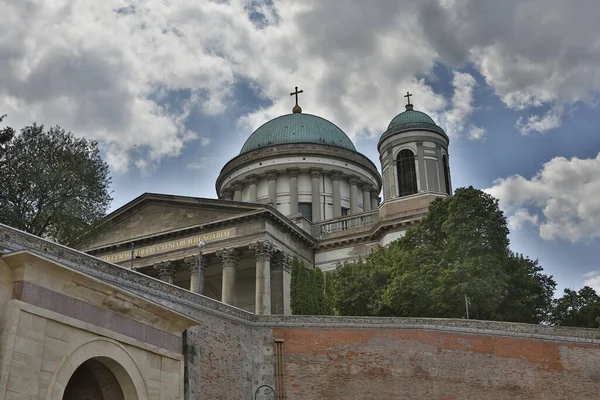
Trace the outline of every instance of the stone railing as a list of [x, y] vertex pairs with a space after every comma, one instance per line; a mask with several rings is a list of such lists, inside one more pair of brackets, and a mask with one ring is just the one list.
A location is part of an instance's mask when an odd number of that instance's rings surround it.
[[337, 218], [335, 219], [319, 222], [313, 226], [315, 237], [321, 237], [340, 232], [349, 231], [372, 226], [378, 222], [378, 211], [372, 211], [364, 213]]

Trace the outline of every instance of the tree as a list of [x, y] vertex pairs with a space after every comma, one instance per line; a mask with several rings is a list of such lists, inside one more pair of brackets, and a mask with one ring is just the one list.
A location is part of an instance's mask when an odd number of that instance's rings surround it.
[[600, 297], [593, 288], [586, 286], [578, 291], [570, 289], [565, 289], [562, 297], [553, 301], [553, 308], [549, 319], [551, 324], [556, 325], [593, 328], [599, 328], [600, 306]]
[[470, 301], [470, 318], [511, 320], [523, 322], [540, 322], [547, 313], [555, 284], [552, 278], [541, 273], [542, 269], [537, 262], [512, 254], [509, 250], [508, 230], [506, 220], [495, 198], [481, 191], [470, 187], [458, 189], [453, 197], [435, 200], [431, 205], [428, 213], [417, 226], [408, 230], [405, 236], [386, 247], [374, 250], [363, 260], [341, 265], [336, 269], [336, 310], [343, 315], [382, 315], [461, 318], [465, 316], [465, 295]]
[[543, 269], [539, 264], [538, 260], [533, 260], [520, 254], [511, 253], [506, 264], [505, 273], [507, 277], [507, 291], [501, 304], [494, 312], [494, 319], [517, 322], [540, 323], [547, 321], [552, 307], [552, 299], [556, 284], [553, 278], [542, 273]]
[[333, 310], [328, 305], [325, 292], [325, 280], [323, 272], [319, 268], [307, 269], [304, 264], [294, 257], [292, 264], [292, 272], [290, 286], [290, 302], [293, 315], [329, 315], [333, 314]]
[[74, 245], [77, 239], [105, 214], [112, 199], [109, 194], [110, 179], [108, 166], [100, 157], [97, 142], [76, 137], [58, 126], [45, 130], [43, 125], [34, 124], [21, 129], [20, 134], [15, 136], [11, 128], [4, 128], [0, 136], [4, 142], [0, 156], [0, 222], [31, 233], [54, 240], [67, 245]]

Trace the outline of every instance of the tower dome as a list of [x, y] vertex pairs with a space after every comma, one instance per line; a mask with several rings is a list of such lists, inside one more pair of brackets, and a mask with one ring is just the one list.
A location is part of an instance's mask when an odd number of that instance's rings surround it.
[[387, 129], [382, 136], [380, 140], [380, 143], [388, 137], [394, 134], [411, 130], [423, 130], [436, 132], [441, 134], [447, 138], [447, 136], [442, 128], [438, 126], [430, 116], [423, 112], [414, 110], [412, 104], [407, 104], [405, 111], [395, 116], [389, 124]]
[[339, 147], [356, 152], [356, 148], [348, 137], [341, 129], [331, 122], [323, 118], [314, 115], [298, 112], [284, 115], [267, 122], [254, 131], [244, 144], [240, 152], [242, 154], [259, 148], [281, 144], [312, 143], [329, 145]]

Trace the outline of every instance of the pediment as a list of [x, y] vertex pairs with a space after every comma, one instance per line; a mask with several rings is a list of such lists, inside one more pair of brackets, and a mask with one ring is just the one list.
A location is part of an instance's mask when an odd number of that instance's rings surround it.
[[95, 234], [77, 247], [85, 251], [96, 248], [150, 236], [175, 230], [230, 218], [257, 210], [260, 206], [222, 200], [177, 196], [145, 194], [110, 214], [105, 218]]

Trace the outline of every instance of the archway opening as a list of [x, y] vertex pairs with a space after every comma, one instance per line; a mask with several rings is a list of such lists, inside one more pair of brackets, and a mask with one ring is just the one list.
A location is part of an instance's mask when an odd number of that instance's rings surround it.
[[399, 197], [407, 196], [418, 192], [415, 159], [414, 153], [411, 150], [405, 149], [400, 151], [397, 157], [397, 171], [398, 179]]
[[79, 366], [72, 375], [65, 389], [63, 400], [126, 400], [122, 388], [113, 372], [99, 359], [90, 359]]

